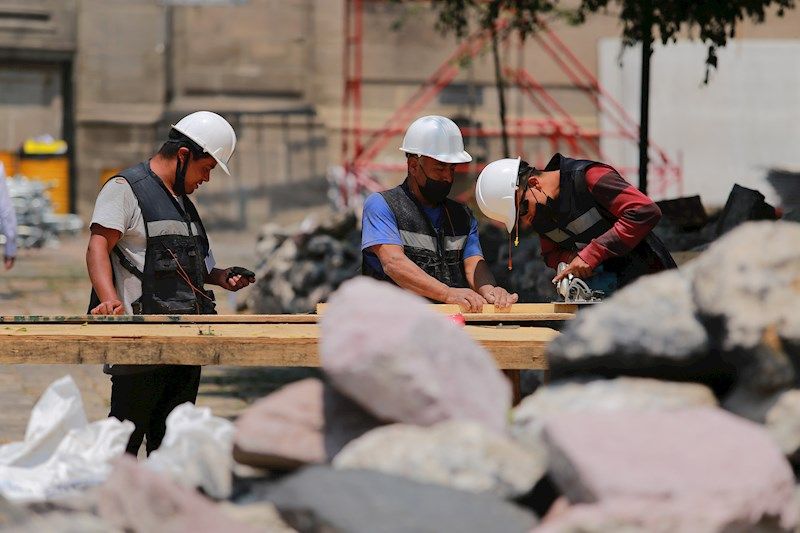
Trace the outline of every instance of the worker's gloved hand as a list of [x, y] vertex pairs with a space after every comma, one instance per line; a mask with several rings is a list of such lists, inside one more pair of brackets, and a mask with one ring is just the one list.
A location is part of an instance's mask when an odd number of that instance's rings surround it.
[[482, 312], [483, 305], [487, 303], [485, 298], [473, 290], [466, 288], [455, 288], [449, 287], [447, 291], [444, 302], [450, 304], [458, 304], [464, 312], [477, 313]]
[[236, 276], [241, 276], [246, 279], [251, 283], [254, 283], [256, 279], [255, 277], [255, 273], [243, 267], [235, 266], [227, 268], [227, 278], [230, 279]]

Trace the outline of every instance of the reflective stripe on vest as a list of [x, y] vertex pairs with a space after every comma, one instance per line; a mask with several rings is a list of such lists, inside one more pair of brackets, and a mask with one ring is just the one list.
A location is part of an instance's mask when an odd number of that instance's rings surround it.
[[405, 230], [400, 230], [401, 238], [404, 246], [423, 249], [433, 252], [437, 252], [437, 246], [433, 237], [429, 235]]
[[564, 228], [571, 233], [568, 233], [558, 228], [556, 228], [544, 234], [555, 243], [561, 243], [574, 236], [580, 235], [591, 228], [598, 223], [604, 220], [598, 209], [593, 207], [588, 211], [580, 215], [568, 223]]
[[[437, 252], [437, 246], [434, 238], [430, 235], [412, 232], [404, 230], [400, 230], [401, 238], [404, 246], [427, 250], [433, 252]], [[445, 251], [456, 251], [461, 250], [465, 247], [467, 236], [445, 236]]]

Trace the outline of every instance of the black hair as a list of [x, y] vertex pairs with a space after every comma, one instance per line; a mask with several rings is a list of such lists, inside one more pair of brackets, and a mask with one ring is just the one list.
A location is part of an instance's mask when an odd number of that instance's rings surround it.
[[528, 177], [533, 176], [540, 176], [542, 173], [542, 171], [533, 166], [529, 165], [528, 161], [521, 160], [518, 172], [517, 183], [519, 185], [524, 182], [527, 183]]
[[184, 146], [189, 149], [193, 159], [197, 160], [206, 157], [211, 157], [198, 144], [182, 133], [171, 127], [168, 137], [168, 140], [162, 145], [157, 154], [167, 159], [171, 159], [176, 157], [179, 149]]

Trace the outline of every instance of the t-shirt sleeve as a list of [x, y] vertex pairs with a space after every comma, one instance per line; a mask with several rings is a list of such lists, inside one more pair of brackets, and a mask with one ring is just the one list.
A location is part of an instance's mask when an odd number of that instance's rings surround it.
[[95, 224], [124, 233], [131, 228], [134, 210], [137, 204], [136, 198], [130, 186], [126, 180], [121, 178], [114, 178], [107, 182], [98, 195], [90, 225]]
[[361, 249], [362, 251], [372, 246], [382, 244], [403, 245], [396, 218], [381, 193], [374, 193], [367, 198], [364, 207], [362, 221], [362, 236]]
[[464, 259], [476, 256], [483, 256], [482, 250], [479, 238], [477, 220], [470, 212], [471, 218], [470, 234], [467, 237], [464, 250]]

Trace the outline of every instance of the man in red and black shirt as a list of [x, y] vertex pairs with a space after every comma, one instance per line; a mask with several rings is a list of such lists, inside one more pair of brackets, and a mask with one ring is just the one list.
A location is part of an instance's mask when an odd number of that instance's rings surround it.
[[[613, 275], [615, 287], [624, 286], [642, 275], [676, 267], [665, 245], [651, 232], [662, 216], [660, 210], [652, 200], [622, 178], [618, 172], [610, 166], [596, 161], [571, 159], [556, 153], [543, 170], [537, 170], [521, 160], [517, 173], [517, 181], [513, 197], [516, 229], [523, 232], [532, 230], [539, 234], [544, 262], [554, 269], [561, 262], [567, 263], [567, 268], [553, 278], [554, 283], [571, 274], [587, 281], [598, 272]], [[484, 170], [479, 181], [494, 179], [490, 167], [493, 163]]]

